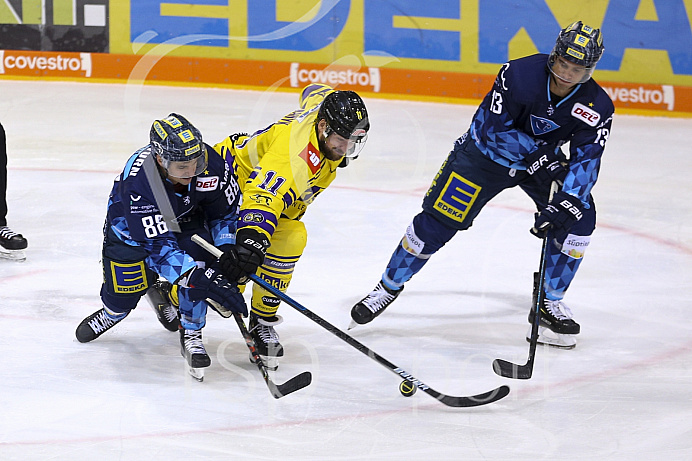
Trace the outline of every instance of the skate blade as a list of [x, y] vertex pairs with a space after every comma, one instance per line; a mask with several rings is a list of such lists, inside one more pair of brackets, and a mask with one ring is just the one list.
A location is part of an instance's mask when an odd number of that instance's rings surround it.
[[[561, 349], [572, 349], [576, 347], [576, 335], [561, 334], [553, 332], [553, 331], [543, 326], [539, 326], [539, 330], [538, 343]], [[530, 341], [531, 333], [531, 327], [526, 336], [527, 341]]]
[[[278, 357], [260, 355], [260, 358], [265, 366], [269, 371], [277, 371], [279, 364]], [[256, 363], [251, 352], [249, 358], [251, 363]]]
[[188, 365], [187, 366], [188, 372], [193, 378], [199, 382], [203, 382], [204, 378], [204, 369], [202, 368], [195, 368]]
[[22, 262], [26, 260], [26, 255], [25, 250], [9, 250], [5, 249], [0, 245], [0, 259], [10, 260], [11, 261]]

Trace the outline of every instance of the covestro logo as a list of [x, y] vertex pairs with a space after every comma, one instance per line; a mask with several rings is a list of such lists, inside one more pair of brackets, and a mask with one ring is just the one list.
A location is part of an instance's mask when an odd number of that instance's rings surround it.
[[346, 68], [307, 68], [299, 63], [295, 62], [290, 65], [290, 85], [293, 87], [298, 87], [308, 83], [320, 83], [327, 84], [333, 87], [342, 84], [354, 86], [371, 87], [373, 92], [379, 92], [381, 84], [379, 68], [368, 68], [362, 71]]
[[673, 86], [669, 85], [632, 85], [622, 84], [622, 86], [603, 86], [603, 88], [615, 103], [623, 103], [628, 106], [637, 107], [663, 108], [669, 111], [673, 111], [675, 107], [675, 90]]
[[39, 71], [45, 75], [59, 75], [61, 76], [74, 75], [86, 77], [91, 77], [92, 69], [91, 53], [48, 53], [0, 50], [0, 74], [25, 75], [34, 75]]

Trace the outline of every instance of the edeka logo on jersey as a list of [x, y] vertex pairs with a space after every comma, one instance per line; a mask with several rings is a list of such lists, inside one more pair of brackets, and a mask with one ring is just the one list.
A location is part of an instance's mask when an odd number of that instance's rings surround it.
[[148, 287], [145, 270], [144, 262], [130, 263], [117, 263], [111, 260], [111, 271], [114, 293], [136, 293], [144, 290]]
[[76, 76], [90, 77], [92, 73], [92, 66], [91, 53], [61, 53], [0, 50], [0, 74], [15, 75], [29, 75], [34, 76], [38, 74], [42, 75], [57, 76]]
[[445, 186], [436, 201], [434, 207], [443, 214], [456, 221], [462, 222], [480, 192], [481, 187], [462, 177], [456, 173], [452, 172]]
[[303, 86], [308, 83], [318, 83], [327, 84], [333, 87], [340, 85], [360, 86], [368, 88], [371, 87], [373, 92], [379, 92], [381, 87], [380, 72], [379, 68], [367, 68], [367, 72], [360, 72], [356, 69], [339, 66], [335, 66], [332, 68], [301, 68], [301, 63], [293, 62], [290, 67], [290, 83], [291, 87], [296, 87]]

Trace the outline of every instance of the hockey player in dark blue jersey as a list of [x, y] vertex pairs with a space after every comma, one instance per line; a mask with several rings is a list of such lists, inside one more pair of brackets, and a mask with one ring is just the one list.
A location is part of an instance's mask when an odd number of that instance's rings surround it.
[[[101, 289], [102, 308], [82, 321], [75, 332], [80, 343], [92, 341], [121, 321], [134, 309], [142, 296], [146, 293], [159, 301], [153, 304], [161, 322], [168, 330], [180, 332], [181, 351], [196, 378], [204, 376], [200, 369], [209, 366], [211, 361], [203, 346], [201, 330], [205, 325], [208, 300], [227, 312], [237, 312], [247, 315], [247, 309], [242, 295], [235, 284], [230, 283], [214, 268], [216, 260], [190, 240], [195, 233], [222, 248], [235, 242], [236, 222], [240, 199], [240, 191], [235, 174], [220, 155], [202, 140], [201, 133], [183, 117], [175, 113], [154, 122], [150, 131], [150, 144], [140, 149], [131, 156], [121, 174], [116, 178], [109, 198], [102, 253], [104, 280]], [[159, 296], [159, 276], [168, 282], [163, 282], [171, 291]], [[179, 306], [179, 313], [167, 302], [162, 299], [173, 299]]]
[[[459, 138], [435, 178], [423, 201], [423, 211], [415, 216], [393, 254], [381, 279], [374, 290], [351, 309], [352, 325], [368, 323], [384, 311], [402, 291], [405, 283], [422, 268], [429, 258], [458, 232], [468, 229], [484, 205], [504, 189], [519, 186], [535, 203], [538, 210], [531, 232], [542, 238], [550, 227], [554, 237], [548, 249], [545, 281], [545, 304], [542, 308], [539, 342], [566, 348], [574, 348], [580, 327], [572, 318], [572, 313], [562, 300], [581, 262], [595, 227], [596, 213], [591, 191], [597, 179], [603, 152], [610, 132], [614, 108], [608, 94], [590, 77], [604, 50], [601, 32], [578, 21], [561, 30], [550, 55], [538, 54], [510, 61], [502, 66], [491, 90], [485, 97], [472, 119], [470, 129]], [[549, 202], [551, 185], [556, 180], [560, 187]], [[569, 141], [569, 157], [560, 148]]]

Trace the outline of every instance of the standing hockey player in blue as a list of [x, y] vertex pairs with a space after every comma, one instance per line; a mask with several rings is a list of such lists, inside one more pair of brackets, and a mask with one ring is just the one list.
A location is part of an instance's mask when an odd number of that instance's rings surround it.
[[[538, 210], [531, 233], [542, 238], [550, 227], [553, 238], [548, 250], [545, 281], [545, 305], [541, 307], [540, 342], [564, 348], [574, 348], [580, 327], [572, 318], [572, 313], [562, 300], [576, 273], [595, 227], [596, 213], [591, 191], [596, 182], [605, 145], [610, 133], [614, 108], [608, 94], [590, 77], [604, 50], [601, 32], [578, 21], [561, 30], [550, 55], [538, 54], [510, 61], [502, 66], [491, 90], [486, 96], [473, 117], [470, 129], [459, 138], [435, 178], [423, 201], [423, 211], [413, 218], [375, 289], [351, 309], [352, 325], [368, 323], [385, 310], [402, 291], [406, 282], [422, 268], [429, 258], [458, 232], [468, 229], [485, 204], [503, 190], [518, 186], [535, 202]], [[550, 189], [554, 180], [561, 186], [549, 202]], [[561, 147], [569, 141], [569, 158], [563, 155]], [[533, 321], [533, 309], [528, 322]]]
[[[225, 161], [214, 149], [203, 142], [201, 133], [182, 116], [171, 113], [167, 118], [154, 121], [150, 131], [150, 144], [140, 149], [131, 156], [122, 172], [116, 179], [109, 198], [102, 254], [104, 281], [100, 290], [103, 307], [82, 321], [75, 332], [80, 343], [92, 341], [121, 321], [132, 311], [145, 293], [159, 299], [168, 298], [179, 301], [180, 318], [168, 303], [153, 303], [160, 321], [168, 330], [180, 332], [181, 352], [195, 377], [201, 380], [203, 373], [200, 369], [209, 366], [211, 361], [203, 346], [201, 329], [205, 326], [208, 299], [218, 304], [217, 308], [248, 315], [245, 302], [236, 285], [228, 282], [214, 267], [216, 260], [190, 240], [195, 233], [221, 247], [234, 243], [240, 192], [236, 177]], [[156, 281], [160, 275], [172, 284], [171, 292], [158, 297]]]

